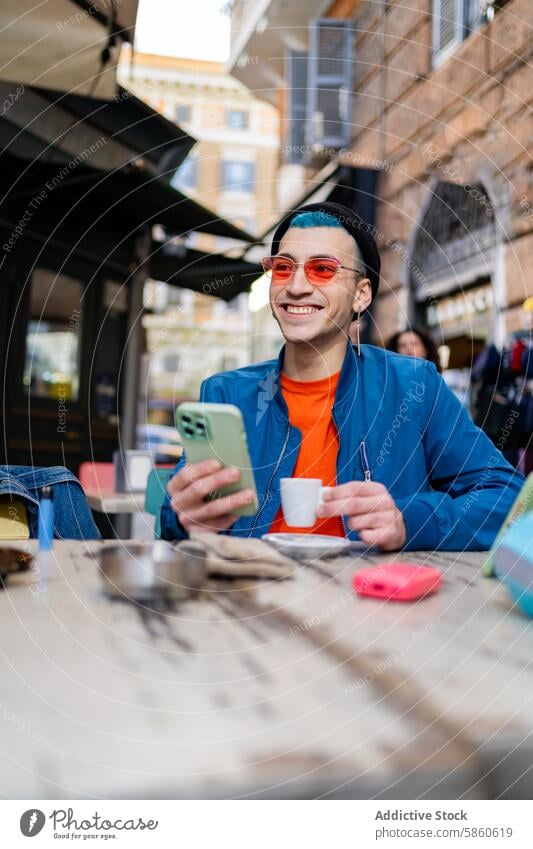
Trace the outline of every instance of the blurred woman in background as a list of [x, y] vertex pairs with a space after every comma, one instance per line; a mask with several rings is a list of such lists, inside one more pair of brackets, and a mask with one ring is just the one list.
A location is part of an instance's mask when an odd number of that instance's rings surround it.
[[436, 346], [430, 336], [416, 327], [413, 327], [396, 333], [387, 341], [386, 348], [389, 350], [403, 355], [425, 359], [433, 363], [436, 367], [438, 372], [441, 373], [441, 367]]

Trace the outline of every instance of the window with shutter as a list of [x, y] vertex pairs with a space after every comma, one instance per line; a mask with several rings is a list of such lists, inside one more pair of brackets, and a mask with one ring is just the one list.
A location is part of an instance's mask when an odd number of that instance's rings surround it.
[[246, 111], [242, 110], [228, 109], [226, 112], [226, 123], [227, 127], [233, 129], [246, 130], [249, 126], [249, 115]]
[[191, 108], [190, 104], [178, 104], [175, 109], [175, 119], [178, 123], [183, 122], [189, 122], [191, 119]]
[[171, 185], [180, 190], [188, 190], [193, 189], [196, 187], [198, 179], [198, 162], [195, 156], [188, 156], [175, 172], [171, 180]]
[[440, 0], [439, 31], [439, 50], [444, 50], [453, 43], [459, 41], [459, 31], [458, 27], [459, 11], [459, 3], [455, 0]]
[[307, 52], [287, 50], [285, 56], [285, 78], [287, 82], [287, 101], [286, 120], [284, 136], [285, 140], [285, 161], [291, 163], [301, 162], [304, 157], [305, 149], [305, 133], [307, 90], [307, 67], [308, 57]]
[[222, 191], [236, 191], [250, 193], [255, 192], [255, 163], [251, 162], [234, 160], [222, 160], [221, 165], [221, 185], [220, 187]]
[[311, 21], [310, 46], [308, 66], [308, 86], [306, 132], [306, 143], [314, 147], [341, 147], [348, 143], [351, 134], [350, 127], [350, 107], [352, 68], [352, 43], [351, 20], [327, 18]]
[[433, 52], [434, 64], [437, 65], [444, 59], [474, 30], [478, 28], [483, 21], [480, 0], [433, 0]]

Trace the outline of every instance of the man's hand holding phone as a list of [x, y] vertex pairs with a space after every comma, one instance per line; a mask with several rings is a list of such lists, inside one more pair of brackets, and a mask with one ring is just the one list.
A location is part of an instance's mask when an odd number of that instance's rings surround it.
[[239, 469], [231, 466], [223, 467], [217, 459], [209, 459], [185, 465], [169, 482], [168, 489], [172, 507], [185, 531], [214, 532], [230, 528], [239, 517], [229, 512], [252, 503], [255, 496], [251, 489], [246, 489], [216, 498], [211, 496], [230, 484], [234, 484], [241, 477]]

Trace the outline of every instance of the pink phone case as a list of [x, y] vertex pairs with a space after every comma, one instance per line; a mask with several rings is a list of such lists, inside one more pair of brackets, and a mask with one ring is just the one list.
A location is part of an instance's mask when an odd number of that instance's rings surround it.
[[417, 599], [437, 591], [442, 583], [442, 573], [437, 569], [433, 567], [409, 563], [386, 563], [363, 569], [356, 573], [353, 579], [353, 588], [358, 595], [395, 600], [401, 600], [405, 601]]

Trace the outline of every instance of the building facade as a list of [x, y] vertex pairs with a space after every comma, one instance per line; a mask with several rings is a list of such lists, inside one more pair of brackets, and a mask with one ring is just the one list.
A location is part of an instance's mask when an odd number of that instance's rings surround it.
[[429, 327], [438, 343], [443, 343], [451, 350], [451, 366], [468, 366], [475, 351], [489, 339], [500, 345], [522, 324], [521, 304], [533, 291], [531, 265], [533, 258], [533, 186], [531, 163], [533, 72], [529, 63], [532, 45], [529, 20], [531, 8], [524, 0], [512, 0], [499, 8], [456, 2], [444, 3], [410, 0], [407, 7], [394, 2], [382, 8], [368, 2], [358, 3], [352, 11], [356, 73], [352, 107], [353, 135], [350, 151], [383, 164], [378, 182], [377, 231], [383, 261], [383, 288], [375, 315], [380, 334], [385, 337], [407, 318]]
[[[295, 169], [304, 186], [313, 181], [320, 166], [333, 157], [346, 166], [372, 168], [377, 172], [374, 228], [382, 259], [382, 285], [372, 318], [372, 339], [379, 345], [409, 322], [428, 327], [437, 343], [448, 349], [450, 367], [466, 367], [489, 339], [500, 345], [523, 323], [521, 304], [533, 291], [533, 176], [531, 168], [533, 73], [531, 66], [530, 4], [525, 0], [495, 3], [466, 0], [396, 0], [382, 5], [366, 0], [338, 0], [328, 3], [292, 4], [301, 14], [298, 26], [283, 25], [284, 6], [271, 2], [255, 22], [252, 4], [237, 0], [233, 13], [240, 21], [234, 41], [233, 73], [260, 88], [259, 67], [270, 98], [283, 104], [285, 167]], [[259, 48], [261, 27], [279, 40], [277, 55], [284, 55], [285, 63], [274, 68], [265, 56], [259, 66], [239, 65], [239, 50], [249, 60]], [[248, 28], [242, 23], [248, 13]]]
[[[259, 233], [273, 217], [274, 180], [279, 160], [279, 119], [277, 109], [253, 96], [244, 85], [230, 76], [222, 63], [136, 53], [133, 61], [127, 56], [119, 68], [119, 75], [135, 93], [168, 118], [175, 121], [198, 140], [188, 157], [172, 177], [174, 186], [249, 233]], [[196, 396], [202, 379], [209, 373], [241, 366], [251, 361], [253, 329], [246, 293], [227, 303], [211, 296], [210, 291], [194, 293], [163, 286], [154, 281], [148, 289], [148, 305], [153, 313], [145, 318], [147, 336], [147, 386], [154, 405], [152, 419], [170, 423], [169, 417], [178, 398]], [[186, 238], [188, 248], [233, 256], [236, 249], [232, 240], [192, 231]]]

